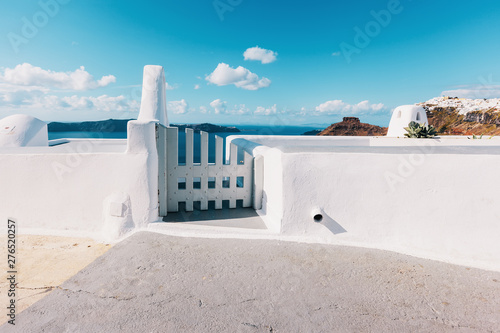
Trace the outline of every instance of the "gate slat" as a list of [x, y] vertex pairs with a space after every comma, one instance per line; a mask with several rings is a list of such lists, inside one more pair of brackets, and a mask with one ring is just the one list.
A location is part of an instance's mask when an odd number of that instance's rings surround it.
[[191, 128], [187, 128], [185, 129], [186, 141], [186, 166], [188, 167], [193, 165], [193, 154], [194, 146], [193, 148], [194, 140], [194, 132]]
[[217, 136], [215, 136], [216, 144], [215, 161], [215, 165], [219, 165], [218, 166], [223, 164], [223, 140], [221, 137]]
[[251, 207], [252, 205], [253, 176], [253, 157], [245, 151], [244, 154], [244, 165], [238, 165], [238, 176], [244, 177], [243, 180], [243, 188], [237, 188], [237, 198], [243, 200], [243, 207]]
[[186, 157], [185, 172], [186, 184], [185, 195], [186, 211], [189, 212], [193, 211], [193, 162], [194, 140], [194, 131], [189, 128], [185, 128], [186, 140]]
[[237, 152], [238, 148], [235, 144], [231, 143], [230, 146], [230, 160], [229, 158], [230, 166], [228, 167], [229, 171], [230, 183], [230, 187], [228, 191], [229, 208], [236, 208], [237, 204], [237, 192], [236, 194], [237, 186], [237, 170], [238, 166], [237, 162]]
[[178, 129], [175, 127], [170, 127], [166, 128], [167, 134], [167, 140], [166, 144], [167, 148], [167, 194], [168, 198], [167, 205], [167, 212], [178, 212], [178, 202], [177, 198], [178, 186], [178, 173], [177, 175], [178, 167]]
[[234, 170], [238, 164], [236, 163], [238, 162], [237, 155], [238, 148], [235, 144], [231, 143], [230, 146], [230, 165], [233, 167], [230, 169]]
[[159, 162], [159, 168], [158, 173], [159, 177], [158, 182], [159, 190], [158, 194], [159, 214], [161, 216], [166, 216], [168, 210], [167, 205], [167, 195], [168, 191], [167, 186], [167, 137], [167, 131], [166, 127], [157, 124], [156, 128], [157, 138], [157, 146]]
[[200, 146], [201, 151], [200, 154], [200, 170], [201, 170], [200, 174], [201, 184], [200, 188], [201, 193], [200, 198], [200, 210], [208, 210], [208, 199], [209, 201], [208, 192], [208, 164], [209, 142], [209, 136], [207, 132], [200, 131], [200, 141], [201, 139]]
[[214, 201], [215, 199], [215, 209], [222, 209], [222, 202], [223, 198], [222, 193], [222, 187], [223, 177], [222, 175], [217, 173], [217, 171], [216, 170], [215, 178], [216, 182], [215, 195]]
[[223, 170], [224, 159], [223, 152], [223, 140], [220, 136], [215, 136], [216, 143], [215, 160], [215, 171], [213, 176], [216, 180], [216, 190], [215, 205], [215, 209], [222, 209], [222, 203], [223, 197], [222, 192]]
[[209, 141], [209, 136], [207, 132], [200, 131], [200, 138], [201, 142], [200, 147], [201, 150], [200, 155], [200, 163], [202, 167], [206, 167], [208, 165]]
[[[179, 208], [179, 202], [185, 202], [185, 211], [193, 211], [195, 201], [200, 201], [200, 210], [208, 210], [208, 201], [215, 201], [215, 209], [222, 209], [223, 200], [229, 200], [229, 208], [235, 208], [238, 200], [243, 200], [243, 207], [249, 207], [252, 203], [253, 175], [253, 157], [245, 152], [244, 164], [238, 164], [238, 146], [231, 143], [227, 150], [229, 154], [227, 160], [223, 152], [223, 138], [215, 136], [215, 164], [208, 164], [209, 135], [205, 132], [200, 132], [200, 164], [193, 164], [194, 134], [193, 129], [186, 129], [186, 161], [185, 165], [179, 165], [178, 160], [178, 128], [165, 128], [165, 134], [162, 139], [161, 131], [158, 131], [158, 141], [165, 141], [166, 153], [166, 161], [159, 161], [159, 167], [166, 168], [166, 190], [167, 212], [177, 212]], [[223, 188], [223, 177], [230, 177], [230, 188]], [[215, 178], [215, 188], [208, 188], [208, 181], [209, 177]], [[244, 177], [243, 187], [237, 187], [237, 177]], [[201, 182], [198, 189], [193, 186], [195, 178]], [[157, 143], [160, 156], [163, 149], [161, 143]], [[165, 191], [160, 189], [160, 196]], [[178, 185], [185, 180], [185, 184]], [[161, 214], [166, 213], [162, 209]]]

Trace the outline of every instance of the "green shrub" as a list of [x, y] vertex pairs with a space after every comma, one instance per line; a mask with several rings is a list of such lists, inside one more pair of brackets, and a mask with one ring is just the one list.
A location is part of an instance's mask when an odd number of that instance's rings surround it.
[[[481, 136], [476, 136], [474, 133], [472, 139], [483, 139], [483, 136], [484, 134], [479, 135]], [[491, 139], [495, 136], [493, 134], [492, 136], [488, 137], [488, 139]], [[470, 139], [469, 136], [468, 139]]]
[[430, 138], [436, 136], [437, 133], [435, 128], [431, 125], [428, 126], [424, 124], [420, 124], [412, 120], [409, 124], [405, 129], [408, 132], [404, 135], [409, 138]]

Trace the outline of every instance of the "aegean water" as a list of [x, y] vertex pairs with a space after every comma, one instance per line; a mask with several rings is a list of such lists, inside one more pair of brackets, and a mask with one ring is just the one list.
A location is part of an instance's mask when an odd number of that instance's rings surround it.
[[[299, 136], [308, 131], [322, 128], [307, 126], [263, 126], [241, 125], [236, 127], [241, 131], [236, 133], [232, 132], [210, 133], [209, 136], [209, 163], [215, 163], [215, 135], [224, 138], [231, 135], [284, 135]], [[127, 132], [49, 132], [49, 140], [64, 138], [89, 139], [127, 139]], [[179, 163], [185, 163], [185, 134], [181, 130], [179, 133]], [[194, 137], [194, 163], [200, 163], [200, 134], [195, 132]], [[241, 157], [241, 151], [239, 155], [239, 160]], [[225, 148], [225, 140], [224, 142], [224, 150]]]

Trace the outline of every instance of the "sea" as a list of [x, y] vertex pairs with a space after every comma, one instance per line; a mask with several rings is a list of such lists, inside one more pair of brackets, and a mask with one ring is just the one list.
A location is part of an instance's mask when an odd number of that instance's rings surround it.
[[[219, 133], [209, 133], [209, 163], [215, 163], [215, 135], [224, 138], [231, 135], [280, 135], [299, 136], [306, 132], [317, 129], [322, 129], [326, 127], [298, 126], [268, 126], [246, 125], [235, 126], [241, 131], [236, 133], [223, 132]], [[64, 138], [80, 138], [103, 139], [127, 139], [127, 132], [48, 132], [49, 140]], [[179, 134], [179, 163], [185, 163], [185, 136], [182, 130]], [[194, 154], [193, 158], [195, 164], [200, 162], [200, 136], [195, 131], [194, 138]], [[239, 152], [239, 160], [241, 157], [242, 152]], [[225, 139], [224, 141], [224, 150], [225, 148]]]

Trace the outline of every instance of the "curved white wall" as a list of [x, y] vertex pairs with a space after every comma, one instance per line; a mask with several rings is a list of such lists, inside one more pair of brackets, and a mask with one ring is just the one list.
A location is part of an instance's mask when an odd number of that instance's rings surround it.
[[40, 120], [31, 116], [22, 114], [17, 114], [6, 117], [0, 120], [0, 147], [16, 147], [39, 146], [48, 146], [48, 137], [47, 124]]
[[428, 120], [426, 114], [426, 112], [424, 108], [420, 106], [410, 105], [404, 105], [398, 107], [394, 110], [389, 124], [387, 136], [390, 137], [404, 137], [406, 131], [404, 128], [412, 121], [423, 124], [425, 123], [428, 124]]

